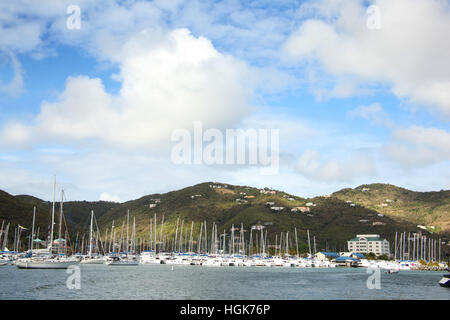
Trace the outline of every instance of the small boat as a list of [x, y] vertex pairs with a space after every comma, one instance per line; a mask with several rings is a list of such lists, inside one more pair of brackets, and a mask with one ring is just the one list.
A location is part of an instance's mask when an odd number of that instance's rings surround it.
[[390, 274], [397, 273], [400, 271], [397, 269], [388, 269], [387, 268], [386, 273]]
[[128, 257], [123, 258], [116, 256], [112, 257], [108, 257], [105, 263], [107, 264], [105, 265], [118, 266], [135, 266], [139, 265], [139, 261], [135, 258], [126, 258]]
[[439, 285], [443, 287], [450, 287], [450, 274], [445, 274], [447, 275], [444, 275], [442, 279], [439, 281]]

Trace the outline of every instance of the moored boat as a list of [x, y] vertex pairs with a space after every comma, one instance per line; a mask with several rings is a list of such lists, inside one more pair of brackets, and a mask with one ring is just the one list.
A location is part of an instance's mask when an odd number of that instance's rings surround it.
[[439, 282], [439, 284], [440, 286], [450, 288], [450, 274], [445, 274], [447, 275], [444, 275], [442, 279]]
[[139, 261], [134, 257], [125, 257], [123, 258], [116, 256], [112, 257], [108, 257], [105, 263], [107, 264], [105, 265], [118, 266], [135, 266], [139, 265]]

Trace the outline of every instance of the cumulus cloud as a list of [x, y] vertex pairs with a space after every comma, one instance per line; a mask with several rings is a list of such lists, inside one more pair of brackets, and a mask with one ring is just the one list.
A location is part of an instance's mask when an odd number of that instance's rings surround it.
[[171, 132], [178, 128], [191, 128], [194, 120], [201, 120], [205, 127], [222, 128], [233, 125], [251, 111], [250, 102], [255, 84], [252, 80], [252, 70], [244, 63], [229, 56], [219, 53], [208, 39], [201, 37], [195, 37], [186, 29], [177, 29], [169, 32], [147, 29], [137, 34], [124, 45], [121, 52], [120, 73], [116, 76], [122, 85], [119, 93], [115, 96], [106, 92], [100, 79], [83, 76], [71, 77], [67, 79], [65, 89], [56, 101], [42, 103], [40, 112], [30, 125], [19, 123], [8, 123], [0, 134], [0, 141], [7, 145], [26, 146], [34, 142], [89, 141], [98, 141], [118, 148], [149, 148], [169, 143]]
[[[372, 3], [380, 9], [381, 29], [371, 29], [366, 26], [368, 17], [366, 13], [366, 1], [339, 1], [323, 0], [304, 4], [301, 10], [304, 21], [285, 43], [283, 49], [284, 55], [287, 59], [334, 77], [335, 89], [350, 78], [361, 86], [372, 87], [382, 84], [387, 86], [398, 97], [414, 104], [425, 105], [450, 117], [450, 64], [447, 56], [450, 49], [450, 12], [448, 2], [436, 0], [425, 1], [421, 0], [377, 0]], [[346, 93], [353, 93], [350, 85]]]
[[324, 162], [320, 161], [320, 156], [316, 151], [306, 150], [300, 157], [298, 160], [295, 168], [296, 172], [302, 175], [309, 180], [324, 181], [352, 181], [354, 178], [368, 176], [372, 176], [376, 174], [376, 169], [374, 163], [369, 157], [361, 155], [355, 155], [347, 161], [335, 160]]
[[448, 131], [436, 128], [428, 128], [420, 126], [411, 126], [411, 127], [394, 130], [392, 134], [392, 141], [383, 149], [391, 159], [407, 167], [420, 167], [450, 160], [450, 134]]

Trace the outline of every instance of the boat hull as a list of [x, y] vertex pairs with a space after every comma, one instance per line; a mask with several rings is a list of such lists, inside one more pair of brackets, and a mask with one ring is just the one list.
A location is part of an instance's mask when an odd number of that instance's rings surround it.
[[112, 266], [136, 266], [140, 264], [137, 262], [106, 262], [107, 265]]
[[104, 264], [105, 262], [105, 260], [101, 259], [85, 259], [80, 261], [80, 264]]
[[25, 261], [17, 260], [15, 263], [16, 267], [20, 269], [66, 269], [71, 266], [77, 264], [77, 262], [75, 261], [45, 261], [47, 260], [39, 261]]
[[114, 259], [110, 260], [108, 260], [104, 263], [107, 265], [112, 266], [135, 266], [139, 265], [139, 261], [135, 260], [121, 259]]
[[446, 275], [439, 281], [439, 285], [442, 287], [445, 287], [450, 288], [450, 275]]

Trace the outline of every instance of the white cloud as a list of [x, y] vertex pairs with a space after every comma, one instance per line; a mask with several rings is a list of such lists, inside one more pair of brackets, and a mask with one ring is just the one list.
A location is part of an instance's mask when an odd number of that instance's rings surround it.
[[114, 202], [118, 202], [118, 203], [122, 202], [119, 196], [115, 195], [112, 195], [107, 192], [104, 192], [100, 195], [99, 200], [101, 201]]
[[153, 30], [144, 30], [129, 40], [119, 53], [121, 61], [119, 78], [122, 84], [119, 95], [111, 95], [106, 92], [100, 79], [94, 79], [83, 76], [67, 78], [65, 90], [60, 95], [57, 101], [42, 103], [40, 112], [30, 125], [15, 123], [7, 124], [1, 133], [0, 140], [6, 145], [25, 146], [38, 142], [98, 141], [117, 148], [149, 148], [169, 143], [171, 132], [178, 128], [191, 128], [194, 120], [202, 120], [205, 127], [222, 128], [233, 125], [251, 112], [250, 101], [256, 83], [252, 79], [252, 71], [246, 64], [226, 55], [220, 54], [206, 38], [192, 36], [187, 29], [178, 29], [168, 32]]
[[324, 163], [320, 161], [320, 156], [317, 152], [310, 150], [306, 150], [299, 158], [295, 168], [296, 172], [299, 173], [309, 180], [326, 181], [351, 181], [357, 177], [372, 176], [376, 174], [376, 169], [374, 163], [369, 157], [362, 155], [355, 155], [346, 161], [331, 160]]
[[358, 81], [359, 85], [369, 87], [379, 84], [387, 85], [396, 96], [415, 104], [424, 104], [450, 117], [450, 65], [448, 55], [450, 48], [450, 12], [448, 2], [436, 0], [377, 0], [372, 3], [380, 8], [381, 16], [381, 29], [375, 30], [366, 27], [367, 19], [365, 1], [339, 1], [323, 0], [318, 2], [306, 3], [302, 9], [302, 15], [307, 18], [285, 44], [283, 50], [286, 57], [309, 68], [318, 69], [334, 77], [335, 84], [338, 88], [341, 82], [349, 78]]
[[445, 161], [450, 161], [450, 132], [436, 128], [427, 128], [419, 126], [412, 126], [407, 128], [394, 130], [392, 134], [392, 142], [385, 147], [384, 150], [390, 158], [404, 166], [409, 167], [421, 167]]

